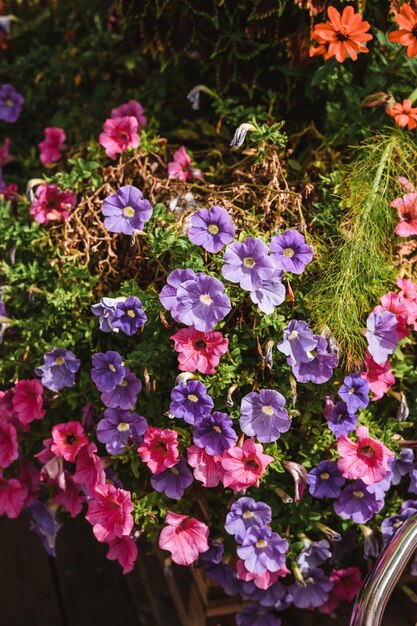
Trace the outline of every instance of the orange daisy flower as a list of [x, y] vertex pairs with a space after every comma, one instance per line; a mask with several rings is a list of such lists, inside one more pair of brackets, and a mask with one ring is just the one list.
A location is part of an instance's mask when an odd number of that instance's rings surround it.
[[399, 43], [407, 47], [407, 56], [410, 58], [417, 56], [417, 12], [413, 10], [409, 4], [404, 4], [394, 16], [396, 21], [400, 27], [400, 30], [396, 30], [389, 34], [389, 40], [392, 42]]
[[388, 115], [394, 118], [396, 124], [401, 127], [405, 127], [407, 126], [409, 130], [413, 130], [417, 125], [417, 108], [412, 108], [412, 101], [409, 99], [405, 99], [402, 104], [396, 103], [392, 106], [387, 106], [386, 111]]
[[315, 56], [322, 53], [325, 58], [335, 57], [338, 62], [343, 62], [348, 55], [354, 62], [357, 58], [357, 52], [368, 52], [368, 49], [362, 43], [370, 40], [374, 37], [366, 31], [370, 29], [370, 24], [362, 19], [360, 15], [354, 12], [354, 8], [350, 6], [345, 7], [341, 15], [334, 7], [330, 6], [327, 11], [329, 21], [315, 25], [311, 35], [312, 39], [318, 42], [319, 46], [310, 50], [310, 55]]

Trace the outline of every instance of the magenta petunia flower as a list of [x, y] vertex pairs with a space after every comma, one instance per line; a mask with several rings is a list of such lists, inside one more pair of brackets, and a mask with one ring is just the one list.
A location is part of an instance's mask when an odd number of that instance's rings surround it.
[[188, 236], [191, 242], [202, 247], [209, 252], [216, 253], [220, 251], [224, 245], [230, 244], [235, 235], [235, 230], [229, 215], [225, 209], [215, 205], [210, 210], [204, 209], [197, 210], [191, 217], [190, 223], [190, 227], [188, 231]]
[[62, 507], [74, 518], [80, 514], [84, 505], [86, 499], [80, 485], [75, 482], [72, 475], [66, 470], [64, 470], [65, 482], [65, 488], [63, 489], [57, 485], [56, 491], [52, 499], [53, 503]]
[[226, 353], [228, 348], [228, 339], [223, 337], [221, 333], [217, 331], [212, 331], [207, 333], [199, 331], [192, 327], [181, 329], [170, 338], [174, 340], [174, 348], [179, 354], [179, 370], [191, 372], [198, 371], [204, 374], [214, 374], [219, 363], [220, 357]]
[[191, 326], [202, 332], [208, 332], [212, 331], [217, 322], [224, 319], [231, 309], [230, 301], [228, 297], [224, 292], [224, 286], [220, 280], [202, 273], [197, 273], [195, 278], [186, 281], [179, 286], [177, 291], [178, 303], [176, 310], [176, 314], [180, 322], [186, 325]]
[[22, 484], [20, 480], [13, 478], [6, 480], [0, 473], [0, 515], [5, 515], [9, 518], [17, 518], [25, 507], [25, 503], [28, 493], [26, 486]]
[[143, 441], [138, 449], [138, 454], [140, 455], [142, 462], [146, 463], [149, 469], [154, 475], [162, 472], [166, 469], [175, 466], [179, 461], [178, 438], [178, 433], [170, 429], [164, 429], [148, 426], [144, 434]]
[[162, 493], [167, 497], [173, 499], [180, 499], [183, 497], [185, 490], [193, 483], [193, 476], [188, 468], [184, 458], [181, 456], [175, 466], [168, 468], [161, 472], [151, 475], [151, 485], [155, 491]]
[[309, 353], [313, 358], [307, 362], [293, 362], [292, 356], [287, 359], [292, 368], [293, 373], [297, 381], [303, 383], [311, 382], [315, 384], [322, 384], [328, 381], [333, 376], [333, 370], [338, 366], [338, 355], [329, 351], [328, 343], [327, 339], [318, 335], [313, 335], [313, 339], [317, 342], [315, 347]]
[[0, 424], [0, 468], [6, 468], [10, 466], [12, 462], [18, 459], [19, 455], [18, 441], [16, 428], [11, 423], [5, 422]]
[[124, 377], [120, 383], [112, 390], [101, 393], [101, 400], [106, 407], [113, 408], [117, 407], [126, 410], [131, 409], [135, 404], [137, 400], [137, 396], [140, 392], [142, 388], [142, 383], [129, 368], [126, 367]]
[[26, 425], [30, 423], [34, 420], [38, 420], [43, 418], [46, 412], [42, 407], [43, 405], [43, 384], [37, 379], [30, 380], [20, 380], [15, 382], [14, 387], [14, 393], [12, 402], [13, 408], [16, 413], [18, 421], [23, 425]]
[[71, 422], [62, 423], [54, 425], [52, 429], [52, 437], [51, 452], [55, 455], [61, 457], [70, 462], [75, 462], [76, 458], [82, 447], [86, 446], [88, 444], [88, 440], [79, 421], [69, 421]]
[[288, 541], [284, 539], [267, 527], [252, 526], [247, 531], [241, 545], [237, 547], [237, 554], [243, 561], [248, 571], [256, 574], [260, 574], [266, 571], [275, 572], [281, 569], [285, 564], [285, 554], [288, 549]]
[[280, 234], [273, 237], [271, 241], [270, 248], [273, 258], [278, 269], [284, 270], [296, 274], [301, 274], [304, 270], [307, 264], [311, 262], [313, 258], [313, 250], [309, 245], [305, 243], [305, 238], [301, 233], [295, 230], [287, 230], [284, 234]]
[[379, 496], [378, 498], [378, 492], [372, 492], [368, 489], [366, 484], [361, 480], [357, 480], [355, 483], [347, 485], [334, 503], [334, 510], [339, 516], [345, 519], [351, 519], [353, 522], [362, 524], [368, 521], [384, 507], [384, 500]]
[[73, 476], [73, 479], [76, 483], [84, 488], [89, 496], [92, 496], [97, 486], [105, 484], [105, 474], [102, 461], [97, 454], [97, 446], [92, 442], [87, 445], [82, 447], [77, 456], [76, 463], [76, 469]]
[[186, 423], [193, 424], [198, 418], [210, 413], [214, 405], [212, 398], [207, 394], [207, 390], [204, 384], [197, 380], [189, 380], [184, 384], [180, 384], [174, 387], [171, 393], [171, 402], [169, 412], [177, 418], [183, 418]]
[[224, 264], [222, 268], [222, 273], [224, 277], [234, 283], [239, 283], [241, 288], [249, 291], [253, 291], [262, 286], [262, 281], [270, 279], [276, 270], [273, 262], [269, 255], [269, 249], [262, 240], [248, 236], [243, 242], [236, 241], [228, 245], [224, 254]]
[[143, 327], [147, 320], [147, 316], [143, 310], [141, 300], [135, 296], [131, 296], [125, 300], [117, 303], [112, 320], [112, 328], [121, 330], [125, 335], [132, 336], [138, 332], [139, 328]]
[[393, 452], [380, 442], [370, 437], [368, 428], [364, 426], [360, 426], [356, 431], [358, 438], [356, 443], [344, 435], [338, 439], [338, 450], [339, 456], [338, 467], [344, 477], [350, 479], [361, 479], [366, 485], [371, 485], [384, 479], [389, 469], [388, 464], [389, 458], [393, 456]]
[[130, 148], [137, 148], [139, 145], [138, 122], [135, 116], [126, 116], [117, 118], [108, 118], [103, 125], [103, 131], [99, 136], [99, 143], [105, 150], [106, 155], [111, 159], [115, 159], [117, 154], [126, 152]]
[[144, 109], [142, 105], [137, 101], [132, 99], [127, 102], [122, 104], [115, 108], [111, 110], [111, 119], [120, 118], [131, 116], [135, 117], [138, 123], [138, 132], [146, 125], [147, 119], [144, 113]]
[[379, 400], [388, 390], [391, 387], [395, 384], [395, 378], [392, 372], [390, 363], [387, 361], [381, 364], [376, 363], [370, 354], [366, 351], [365, 358], [365, 371], [360, 374], [368, 382], [370, 389], [373, 393], [373, 401]]
[[10, 154], [9, 150], [11, 143], [11, 139], [9, 138], [5, 138], [3, 143], [0, 147], [0, 168], [2, 168], [9, 163], [15, 161], [15, 157]]
[[70, 216], [72, 211], [76, 205], [77, 199], [76, 194], [69, 190], [61, 190], [57, 184], [39, 184], [36, 190], [34, 199], [30, 205], [29, 210], [30, 214], [36, 222], [47, 225], [52, 222], [60, 221], [65, 222]]
[[222, 458], [220, 455], [210, 455], [202, 448], [195, 445], [188, 447], [187, 454], [188, 463], [194, 470], [194, 478], [202, 483], [204, 487], [216, 487], [222, 480], [224, 472], [221, 462]]
[[221, 412], [215, 411], [213, 413], [199, 417], [196, 421], [194, 426], [193, 439], [194, 443], [199, 447], [204, 448], [208, 455], [222, 455], [222, 453], [232, 447], [237, 442], [237, 435], [233, 428], [233, 420], [226, 414]]
[[66, 138], [66, 135], [63, 129], [58, 127], [48, 127], [44, 129], [44, 140], [38, 144], [40, 152], [40, 160], [43, 165], [48, 165], [60, 160], [62, 151], [66, 148], [65, 142]]
[[230, 487], [234, 492], [243, 491], [252, 486], [259, 487], [260, 479], [263, 475], [267, 466], [274, 461], [273, 457], [263, 453], [263, 448], [261, 444], [256, 444], [254, 439], [252, 438], [243, 442], [242, 446], [235, 446], [225, 451], [223, 455], [222, 464], [224, 471], [223, 483], [225, 487]]
[[408, 237], [413, 235], [417, 235], [417, 193], [413, 192], [414, 193], [408, 193], [401, 197], [397, 198], [390, 203], [392, 207], [398, 210], [399, 221], [395, 229], [396, 234], [401, 237]]
[[110, 560], [117, 560], [122, 567], [123, 574], [126, 574], [132, 571], [138, 555], [138, 550], [136, 542], [130, 536], [121, 536], [123, 537], [118, 537], [109, 542], [109, 548], [106, 557]]
[[105, 353], [97, 353], [92, 356], [92, 361], [93, 367], [90, 373], [91, 377], [97, 388], [101, 392], [111, 392], [115, 387], [121, 383], [125, 375], [125, 367], [121, 356], [118, 352], [112, 351], [108, 351]]
[[172, 560], [179, 565], [191, 565], [198, 558], [199, 554], [206, 552], [209, 547], [208, 543], [209, 529], [205, 524], [194, 518], [168, 511], [165, 519], [167, 526], [162, 529], [159, 539], [159, 547], [170, 552], [172, 556]]
[[88, 511], [85, 517], [93, 527], [93, 532], [96, 538], [100, 542], [109, 542], [117, 538], [130, 535], [133, 527], [133, 519], [132, 514], [133, 508], [130, 492], [122, 489], [118, 489], [110, 484], [105, 484], [97, 487], [89, 503]]
[[141, 231], [144, 225], [152, 216], [152, 207], [149, 201], [143, 198], [142, 192], [137, 188], [131, 185], [127, 185], [122, 187], [115, 193], [109, 196], [103, 201], [102, 208], [102, 212], [105, 217], [104, 224], [107, 229], [111, 232], [132, 235], [136, 230]]
[[397, 331], [397, 319], [394, 313], [388, 311], [378, 312], [373, 311], [369, 316], [367, 320], [367, 328], [366, 337], [368, 341], [368, 351], [371, 355], [376, 363], [381, 364], [386, 362], [389, 355], [393, 354], [398, 344], [399, 338]]
[[191, 159], [184, 146], [181, 146], [174, 154], [173, 161], [168, 163], [168, 176], [171, 178], [177, 179], [185, 182], [191, 178], [202, 178], [201, 170], [192, 168]]
[[0, 86], [0, 120], [10, 123], [15, 123], [18, 119], [22, 110], [24, 101], [23, 97], [15, 89], [11, 84], [4, 84]]
[[240, 414], [240, 425], [243, 432], [250, 436], [256, 436], [261, 443], [273, 442], [279, 438], [281, 434], [289, 430], [291, 423], [287, 410], [284, 408], [286, 400], [283, 395], [274, 390], [268, 389], [261, 389], [260, 391], [248, 393], [242, 400]]

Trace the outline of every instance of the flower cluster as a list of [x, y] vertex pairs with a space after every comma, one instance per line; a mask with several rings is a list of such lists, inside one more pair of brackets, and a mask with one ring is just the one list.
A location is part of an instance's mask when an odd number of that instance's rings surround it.
[[111, 159], [115, 159], [117, 154], [121, 154], [125, 152], [130, 148], [138, 148], [140, 139], [139, 134], [141, 130], [147, 122], [142, 105], [138, 102], [134, 100], [130, 101], [111, 110], [111, 117], [106, 120], [103, 126], [103, 130], [99, 137], [99, 143], [105, 150], [106, 155]]

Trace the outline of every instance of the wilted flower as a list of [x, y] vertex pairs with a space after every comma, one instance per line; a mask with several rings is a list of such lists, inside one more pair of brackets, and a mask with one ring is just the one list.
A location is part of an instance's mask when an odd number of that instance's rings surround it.
[[293, 500], [295, 504], [298, 504], [301, 500], [303, 496], [307, 482], [308, 475], [306, 470], [303, 465], [291, 461], [287, 461], [283, 464], [285, 469], [289, 472], [294, 480], [295, 488], [295, 495]]
[[252, 124], [248, 123], [242, 123], [236, 130], [230, 145], [232, 147], [238, 148], [244, 143], [247, 133], [255, 131], [258, 129]]

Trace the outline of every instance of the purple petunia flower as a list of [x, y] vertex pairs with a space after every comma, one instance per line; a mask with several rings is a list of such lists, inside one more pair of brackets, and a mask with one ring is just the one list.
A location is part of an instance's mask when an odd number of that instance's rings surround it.
[[223, 320], [232, 308], [228, 297], [224, 292], [224, 286], [222, 282], [215, 278], [199, 272], [194, 279], [188, 280], [179, 285], [177, 292], [178, 302], [176, 309], [176, 314], [180, 322], [186, 325], [191, 326], [202, 332], [210, 332], [214, 328], [218, 321]]
[[398, 485], [400, 482], [402, 477], [408, 474], [411, 470], [413, 466], [414, 462], [414, 451], [410, 448], [403, 448], [400, 453], [400, 458], [395, 458], [391, 468], [392, 475], [391, 480], [392, 485]]
[[288, 588], [283, 586], [280, 582], [276, 582], [266, 589], [261, 589], [256, 586], [253, 581], [241, 582], [240, 596], [244, 599], [257, 602], [260, 605], [265, 608], [275, 609], [282, 612], [292, 604], [292, 597]]
[[140, 444], [142, 440], [142, 436], [147, 428], [147, 423], [146, 419], [137, 413], [117, 408], [109, 408], [104, 411], [104, 416], [97, 425], [97, 438], [100, 442], [105, 444], [107, 452], [114, 455], [123, 453], [130, 440], [136, 444]]
[[41, 378], [43, 385], [53, 391], [58, 391], [65, 387], [72, 387], [75, 383], [75, 375], [80, 366], [80, 362], [71, 351], [59, 348], [55, 348], [44, 355], [44, 363], [42, 366], [35, 368], [35, 374]]
[[105, 353], [97, 353], [93, 355], [92, 360], [93, 367], [91, 370], [91, 377], [97, 388], [101, 392], [110, 392], [119, 384], [120, 384], [125, 374], [125, 369], [121, 356], [118, 352], [108, 351]]
[[167, 276], [167, 283], [162, 289], [159, 297], [161, 302], [165, 309], [169, 310], [174, 320], [179, 321], [177, 313], [177, 309], [179, 301], [178, 298], [178, 289], [184, 282], [195, 279], [196, 275], [194, 271], [190, 269], [176, 269]]
[[250, 292], [250, 297], [253, 302], [258, 305], [259, 309], [264, 313], [269, 315], [273, 313], [276, 307], [284, 302], [286, 295], [286, 290], [284, 285], [282, 282], [282, 272], [276, 272], [274, 275], [267, 279], [262, 280], [260, 284], [257, 288]]
[[350, 519], [356, 523], [364, 523], [368, 521], [384, 507], [384, 500], [380, 498], [378, 493], [372, 493], [362, 481], [359, 480], [345, 487], [334, 504], [334, 510], [339, 516], [345, 519]]
[[302, 585], [296, 583], [289, 588], [292, 593], [294, 607], [310, 609], [316, 608], [322, 605], [328, 600], [330, 592], [334, 584], [324, 573], [320, 568], [316, 568], [306, 574]]
[[30, 528], [39, 536], [48, 555], [55, 557], [56, 553], [55, 547], [57, 534], [61, 527], [52, 511], [46, 504], [39, 500], [37, 500], [29, 506], [28, 509], [31, 515], [31, 521]]
[[341, 492], [341, 487], [345, 484], [345, 480], [341, 474], [335, 462], [327, 461], [322, 461], [308, 473], [307, 482], [309, 486], [309, 491], [312, 496], [316, 498], [325, 498], [323, 497], [335, 498], [339, 496]]
[[168, 468], [162, 472], [151, 476], [151, 483], [154, 490], [158, 492], [163, 493], [169, 498], [174, 499], [179, 499], [183, 497], [186, 488], [187, 488], [193, 483], [193, 476], [187, 466], [185, 459], [182, 456], [179, 461], [175, 466]]
[[368, 341], [368, 350], [375, 362], [379, 364], [384, 364], [387, 360], [389, 355], [393, 354], [398, 344], [399, 338], [397, 330], [398, 323], [395, 314], [389, 311], [378, 312], [374, 311], [369, 316], [367, 320], [367, 328], [366, 337]]
[[142, 192], [131, 184], [120, 188], [116, 193], [109, 196], [103, 201], [102, 208], [102, 212], [105, 217], [104, 224], [107, 229], [111, 232], [132, 235], [135, 231], [139, 231], [143, 229], [144, 223], [150, 219], [152, 215], [152, 207], [149, 201], [143, 198]]
[[208, 543], [209, 547], [206, 552], [200, 553], [199, 558], [199, 563], [206, 566], [216, 565], [222, 562], [222, 558], [224, 553], [224, 544], [219, 541], [214, 541], [209, 538]]
[[272, 519], [272, 512], [270, 506], [265, 503], [260, 501], [256, 502], [253, 498], [247, 497], [242, 497], [234, 503], [233, 503], [226, 517], [225, 528], [227, 534], [234, 535], [237, 542], [242, 543], [247, 532], [251, 527], [256, 526], [262, 527], [268, 525]]
[[216, 253], [220, 251], [224, 245], [230, 244], [235, 235], [235, 231], [229, 215], [225, 209], [218, 206], [212, 206], [210, 210], [204, 209], [200, 209], [193, 214], [190, 221], [191, 225], [188, 231], [188, 236], [191, 242], [202, 247], [209, 252]]
[[414, 465], [414, 467], [412, 467], [409, 473], [410, 479], [410, 484], [408, 490], [409, 493], [413, 493], [416, 494], [417, 492], [417, 469]]
[[325, 417], [328, 421], [328, 427], [337, 439], [343, 435], [347, 435], [356, 429], [358, 418], [355, 414], [349, 413], [345, 402], [339, 402], [335, 404], [332, 397], [328, 396], [326, 398], [326, 406], [324, 412]]
[[126, 410], [131, 409], [136, 403], [138, 393], [142, 390], [142, 383], [129, 368], [125, 367], [125, 375], [120, 384], [118, 384], [111, 392], [103, 392], [101, 395], [101, 400], [106, 407], [113, 408], [120, 408]]
[[288, 357], [290, 365], [294, 365], [298, 363], [307, 363], [315, 358], [310, 352], [317, 346], [317, 340], [306, 321], [291, 320], [284, 330], [284, 337], [282, 342], [277, 345], [278, 350]]
[[284, 234], [280, 234], [273, 237], [270, 244], [270, 249], [274, 260], [278, 268], [295, 274], [301, 274], [304, 270], [307, 264], [311, 262], [313, 258], [313, 250], [309, 245], [305, 243], [305, 237], [299, 232], [295, 230], [287, 230]]
[[197, 380], [190, 380], [184, 384], [180, 384], [173, 388], [171, 392], [171, 402], [169, 410], [171, 414], [178, 418], [183, 418], [186, 423], [193, 425], [197, 419], [210, 413], [214, 405], [212, 398], [207, 394], [207, 390], [204, 384]]
[[224, 254], [224, 259], [225, 263], [222, 268], [222, 273], [224, 277], [234, 283], [239, 283], [241, 288], [249, 291], [253, 291], [257, 289], [262, 285], [262, 281], [270, 279], [276, 271], [274, 264], [269, 255], [269, 249], [262, 240], [248, 236], [242, 243], [237, 241], [228, 245]]
[[360, 374], [351, 374], [346, 376], [343, 383], [338, 392], [338, 394], [346, 404], [349, 413], [355, 413], [357, 410], [365, 408], [369, 403], [369, 395], [370, 389], [368, 381], [362, 378]]
[[233, 596], [238, 594], [240, 590], [240, 581], [237, 577], [237, 575], [228, 564], [221, 562], [222, 563], [209, 565], [210, 564], [203, 563], [203, 568], [206, 575], [220, 585], [225, 593], [230, 596]]
[[382, 521], [380, 526], [384, 541], [387, 541], [398, 528], [402, 526], [406, 518], [400, 515], [396, 515], [388, 517]]
[[17, 121], [20, 115], [24, 102], [24, 98], [15, 89], [11, 84], [4, 84], [0, 86], [0, 120], [10, 123], [13, 123]]
[[326, 560], [330, 559], [332, 555], [329, 542], [324, 539], [317, 542], [309, 542], [297, 556], [296, 561], [300, 570], [303, 574], [306, 573], [322, 564]]
[[237, 626], [281, 626], [281, 619], [275, 616], [268, 610], [257, 605], [249, 605], [239, 611], [236, 615], [236, 622]]
[[268, 527], [264, 527], [252, 526], [246, 533], [241, 545], [237, 547], [237, 554], [242, 559], [247, 570], [252, 573], [261, 574], [267, 571], [272, 572], [280, 571], [285, 564], [285, 554], [288, 549], [288, 542]]
[[326, 382], [332, 377], [334, 368], [338, 366], [338, 358], [337, 354], [328, 351], [328, 340], [318, 335], [313, 335], [313, 339], [317, 341], [315, 348], [310, 353], [313, 358], [307, 362], [292, 363], [292, 357], [288, 357], [288, 362], [292, 367], [293, 374], [298, 382], [304, 383], [311, 382], [315, 384], [322, 384]]
[[289, 430], [291, 423], [287, 410], [284, 408], [286, 400], [283, 395], [274, 390], [268, 389], [261, 389], [260, 391], [247, 394], [242, 400], [241, 406], [240, 425], [243, 432], [250, 436], [256, 436], [261, 443], [266, 443], [275, 441], [285, 432]]
[[119, 302], [124, 302], [126, 298], [122, 297], [117, 298], [102, 298], [99, 303], [95, 304], [91, 306], [91, 310], [94, 315], [99, 317], [99, 329], [103, 332], [109, 333], [112, 332], [119, 332], [119, 330], [113, 327], [113, 323], [114, 315], [116, 307]]
[[134, 296], [132, 296], [117, 304], [114, 313], [112, 321], [113, 327], [120, 330], [126, 335], [131, 336], [135, 334], [147, 321], [147, 317], [142, 307], [140, 299]]
[[232, 427], [233, 423], [231, 418], [225, 413], [214, 411], [212, 414], [201, 417], [195, 422], [195, 427], [193, 435], [193, 441], [199, 448], [204, 448], [207, 454], [211, 456], [222, 455], [224, 451], [234, 446], [237, 440], [237, 435]]

